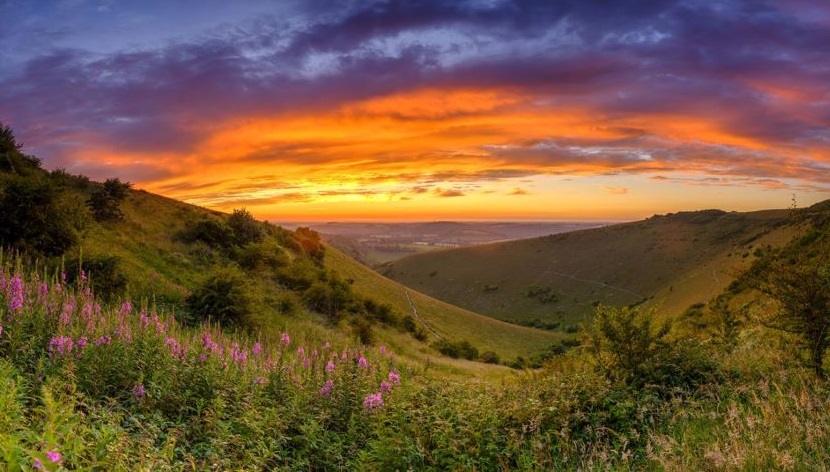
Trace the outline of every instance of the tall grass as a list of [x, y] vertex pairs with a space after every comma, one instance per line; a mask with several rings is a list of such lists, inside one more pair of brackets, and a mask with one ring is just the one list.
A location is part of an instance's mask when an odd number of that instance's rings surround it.
[[686, 388], [635, 387], [612, 380], [594, 367], [589, 357], [575, 351], [555, 359], [544, 369], [498, 384], [472, 379], [437, 379], [419, 369], [405, 368], [385, 346], [364, 349], [336, 339], [325, 341], [320, 332], [282, 332], [257, 338], [245, 333], [224, 332], [216, 326], [181, 327], [171, 314], [128, 300], [102, 305], [82, 276], [74, 286], [65, 283], [61, 274], [47, 275], [6, 254], [0, 266], [0, 470], [624, 470], [657, 469], [680, 470], [827, 470], [830, 457], [830, 388], [794, 364], [755, 348], [755, 333], [749, 330], [727, 354], [709, 346], [720, 373], [709, 382]]

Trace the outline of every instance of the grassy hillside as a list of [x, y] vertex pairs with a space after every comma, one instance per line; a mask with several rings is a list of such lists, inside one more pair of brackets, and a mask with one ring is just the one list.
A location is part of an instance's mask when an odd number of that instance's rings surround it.
[[758, 249], [788, 241], [791, 231], [787, 225], [787, 210], [740, 213], [707, 210], [658, 216], [642, 221], [537, 238], [415, 255], [384, 265], [380, 270], [384, 275], [422, 292], [456, 305], [500, 319], [525, 321], [536, 319], [566, 327], [584, 320], [596, 304], [627, 305], [649, 300], [669, 311], [681, 311], [694, 303], [704, 303], [724, 289], [754, 257]]

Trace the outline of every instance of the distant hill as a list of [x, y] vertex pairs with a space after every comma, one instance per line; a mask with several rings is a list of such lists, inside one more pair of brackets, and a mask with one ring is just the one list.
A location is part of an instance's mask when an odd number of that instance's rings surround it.
[[413, 254], [451, 248], [542, 236], [602, 226], [610, 223], [599, 221], [503, 222], [460, 222], [437, 221], [433, 222], [389, 223], [378, 222], [366, 223], [357, 222], [345, 223], [308, 224], [308, 226], [322, 234], [325, 241], [368, 266], [373, 267]]
[[744, 213], [704, 210], [655, 216], [641, 221], [536, 238], [412, 255], [384, 265], [379, 269], [381, 273], [415, 289], [459, 306], [500, 319], [527, 323], [535, 319], [565, 329], [580, 322], [592, 313], [594, 304], [628, 305], [646, 302], [656, 304], [664, 310], [681, 311], [693, 304], [704, 303], [722, 291], [753, 259], [767, 245], [776, 246], [787, 242], [791, 236], [787, 209]]

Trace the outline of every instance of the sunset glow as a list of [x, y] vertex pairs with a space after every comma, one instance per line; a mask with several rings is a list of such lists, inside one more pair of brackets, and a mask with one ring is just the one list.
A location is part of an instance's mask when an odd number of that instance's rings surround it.
[[788, 206], [794, 193], [802, 206], [830, 197], [830, 61], [828, 57], [830, 6], [821, 0], [751, 2], [641, 1], [606, 2], [357, 2], [333, 11], [316, 2], [247, 2], [233, 9], [224, 2], [2, 2], [0, 69], [0, 120], [12, 126], [30, 152], [50, 167], [99, 178], [118, 177], [152, 192], [224, 211], [244, 207], [263, 220], [634, 219], [658, 213], [716, 207], [737, 211]]

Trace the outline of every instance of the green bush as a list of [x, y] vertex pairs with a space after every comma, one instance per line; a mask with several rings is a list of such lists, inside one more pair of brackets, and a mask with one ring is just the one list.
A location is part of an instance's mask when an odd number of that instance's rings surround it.
[[256, 221], [252, 215], [246, 209], [235, 209], [228, 218], [227, 224], [233, 234], [234, 242], [237, 246], [244, 246], [248, 244], [260, 242], [263, 238], [263, 231], [260, 223]]
[[247, 277], [242, 271], [232, 265], [214, 270], [202, 282], [186, 299], [186, 306], [191, 323], [199, 323], [208, 320], [227, 326], [244, 324], [246, 320], [255, 312], [255, 299]]
[[97, 295], [109, 301], [124, 297], [126, 293], [128, 280], [120, 265], [120, 258], [113, 255], [100, 255], [82, 259], [76, 258], [69, 259], [65, 264], [65, 271], [68, 282], [72, 283], [76, 282], [82, 270], [89, 279], [92, 287]]

